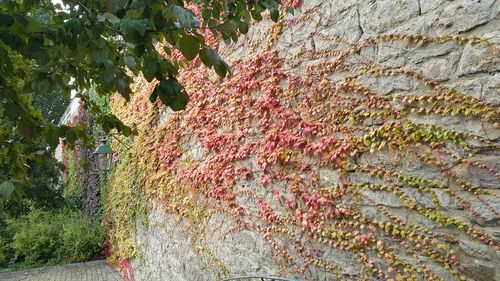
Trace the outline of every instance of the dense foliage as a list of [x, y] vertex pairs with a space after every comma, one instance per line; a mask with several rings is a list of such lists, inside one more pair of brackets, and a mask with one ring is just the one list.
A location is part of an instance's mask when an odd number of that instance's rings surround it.
[[[60, 5], [48, 0], [33, 1], [0, 1], [0, 120], [0, 141], [1, 145], [0, 162], [8, 163], [7, 176], [0, 188], [2, 197], [11, 196], [13, 183], [26, 177], [28, 171], [27, 162], [47, 159], [58, 144], [59, 138], [64, 138], [69, 146], [73, 146], [77, 138], [87, 144], [92, 143], [83, 126], [59, 126], [43, 117], [32, 105], [32, 99], [40, 106], [46, 106], [48, 101], [32, 98], [43, 93], [68, 97], [73, 90], [80, 93], [88, 110], [96, 115], [96, 120], [106, 132], [115, 129], [128, 136], [134, 131], [112, 115], [102, 111], [84, 94], [93, 85], [100, 96], [109, 96], [117, 92], [128, 100], [131, 92], [129, 85], [131, 81], [129, 74], [143, 74], [149, 82], [155, 79], [160, 82], [150, 96], [151, 101], [158, 99], [175, 110], [183, 109], [188, 101], [188, 94], [176, 78], [180, 67], [199, 56], [206, 65], [223, 77], [228, 73], [228, 65], [220, 59], [216, 52], [205, 43], [204, 31], [210, 30], [212, 36], [221, 36], [225, 39], [236, 41], [240, 33], [247, 33], [250, 20], [260, 20], [264, 11], [269, 10], [273, 18], [277, 20], [279, 0], [241, 1], [220, 1], [140, 0], [120, 1], [64, 0]], [[178, 60], [165, 59], [159, 52], [169, 52], [173, 49], [180, 50], [184, 59]], [[157, 49], [157, 42], [168, 42], [161, 49]], [[194, 11], [200, 11], [199, 16], [195, 15]]]
[[55, 159], [50, 158], [46, 161], [37, 163], [37, 162], [30, 163], [30, 169], [27, 171], [30, 173], [30, 177], [18, 183], [18, 190], [22, 195], [16, 200], [10, 200], [5, 203], [5, 212], [3, 216], [14, 218], [28, 213], [32, 209], [47, 210], [58, 209], [64, 206], [63, 193], [63, 188], [62, 188], [59, 180], [61, 171], [59, 165]]
[[[23, 267], [44, 265], [50, 264], [85, 261], [100, 255], [104, 241], [104, 234], [102, 226], [97, 222], [91, 220], [83, 216], [77, 212], [66, 212], [60, 213], [52, 211], [32, 211], [27, 215], [17, 219], [8, 220], [6, 230], [7, 233], [0, 237], [4, 244], [0, 243], [0, 257], [5, 258], [0, 263], [9, 262], [22, 262]], [[6, 260], [8, 256], [13, 260]]]
[[[105, 204], [107, 225], [111, 228], [112, 260], [130, 269], [123, 260], [140, 258], [141, 247], [134, 242], [137, 221], [143, 219], [150, 208], [161, 208], [170, 217], [179, 218], [173, 225], [182, 225], [187, 237], [217, 279], [232, 273], [222, 260], [228, 256], [215, 253], [226, 246], [226, 238], [247, 231], [258, 233], [269, 245], [283, 272], [306, 277], [325, 270], [341, 279], [374, 280], [441, 280], [443, 272], [453, 279], [466, 279], [459, 270], [463, 255], [457, 248], [458, 239], [470, 239], [498, 251], [500, 243], [486, 226], [499, 215], [491, 203], [498, 199], [498, 192], [471, 181], [467, 176], [452, 169], [456, 165], [466, 164], [494, 179], [500, 179], [500, 174], [491, 166], [476, 160], [473, 156], [484, 151], [499, 149], [498, 144], [482, 135], [417, 121], [420, 117], [473, 119], [491, 130], [498, 129], [500, 114], [493, 104], [465, 94], [454, 88], [428, 78], [418, 70], [378, 64], [359, 55], [364, 51], [397, 42], [403, 44], [408, 51], [448, 43], [457, 48], [473, 46], [490, 55], [498, 50], [486, 40], [474, 37], [395, 34], [381, 35], [349, 46], [336, 37], [319, 34], [321, 40], [338, 43], [337, 50], [306, 50], [304, 42], [292, 40], [296, 53], [278, 52], [272, 49], [284, 28], [321, 15], [321, 11], [305, 11], [303, 15], [290, 20], [280, 17], [278, 23], [270, 25], [264, 36], [254, 36], [252, 41], [244, 39], [242, 45], [247, 56], [233, 60], [233, 77], [223, 81], [218, 80], [195, 59], [179, 75], [179, 79], [189, 92], [191, 101], [183, 113], [170, 113], [158, 102], [151, 104], [149, 98], [158, 84], [138, 75], [133, 83], [131, 101], [127, 104], [119, 95], [113, 98], [113, 108], [116, 115], [127, 124], [137, 124], [138, 134], [133, 140], [133, 150], [121, 150], [120, 164], [114, 172]], [[410, 85], [409, 90], [389, 94], [375, 91], [378, 81], [390, 81], [403, 77]], [[373, 200], [376, 191], [395, 201], [401, 212]], [[467, 220], [441, 208], [450, 201], [454, 203]], [[354, 265], [338, 263], [334, 253], [349, 255]], [[417, 174], [413, 166], [426, 167], [427, 174]], [[164, 52], [168, 59], [179, 58], [178, 53]], [[226, 53], [229, 57], [237, 47], [227, 46]], [[219, 44], [215, 39], [207, 43], [215, 48]], [[490, 215], [487, 219], [478, 209]]]

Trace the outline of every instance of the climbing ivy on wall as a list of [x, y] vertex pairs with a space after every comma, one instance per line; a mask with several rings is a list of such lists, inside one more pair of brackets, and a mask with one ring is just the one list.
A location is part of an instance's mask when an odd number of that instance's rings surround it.
[[[494, 168], [473, 159], [478, 144], [487, 149], [498, 150], [499, 145], [483, 136], [419, 122], [417, 116], [440, 116], [476, 120], [492, 130], [499, 129], [500, 116], [496, 105], [464, 94], [456, 89], [426, 77], [419, 71], [402, 67], [391, 67], [359, 59], [359, 52], [370, 47], [399, 42], [422, 47], [452, 42], [458, 46], [470, 44], [498, 53], [498, 47], [478, 37], [389, 34], [367, 39], [343, 50], [321, 51], [302, 50], [293, 57], [283, 58], [273, 47], [284, 25], [292, 25], [307, 19], [307, 10], [302, 17], [286, 22], [282, 15], [260, 42], [243, 39], [251, 55], [232, 63], [232, 76], [224, 80], [217, 78], [196, 58], [180, 72], [179, 79], [191, 97], [186, 111], [167, 114], [167, 109], [158, 102], [151, 103], [150, 98], [158, 82], [136, 77], [129, 104], [117, 95], [112, 102], [113, 112], [126, 124], [139, 130], [130, 150], [120, 148], [122, 157], [112, 177], [105, 204], [105, 216], [110, 232], [113, 262], [140, 257], [134, 238], [136, 221], [158, 203], [166, 212], [190, 223], [191, 243], [210, 261], [216, 277], [226, 276], [230, 270], [207, 248], [202, 246], [201, 238], [212, 214], [223, 214], [237, 226], [233, 232], [249, 229], [259, 233], [283, 264], [283, 271], [306, 276], [311, 268], [323, 268], [340, 277], [349, 278], [396, 280], [442, 280], [435, 271], [436, 265], [460, 279], [466, 278], [460, 273], [460, 257], [454, 238], [443, 230], [448, 229], [499, 250], [500, 242], [487, 231], [442, 209], [443, 195], [452, 198], [473, 220], [486, 221], [474, 205], [475, 201], [498, 217], [498, 212], [489, 202], [499, 199], [497, 192], [474, 184], [465, 176], [450, 168], [455, 164], [468, 164], [500, 179], [500, 174]], [[388, 96], [373, 90], [367, 78], [407, 77], [426, 92], [409, 92]], [[395, 195], [406, 209], [435, 224], [435, 229], [404, 220], [390, 208], [375, 203], [370, 192], [384, 192]], [[362, 267], [356, 273], [322, 256], [327, 247], [352, 253]], [[441, 175], [443, 180], [422, 176], [400, 168], [401, 158], [419, 162]], [[322, 170], [331, 171], [336, 177], [335, 182], [323, 183], [320, 174]], [[414, 192], [431, 198], [433, 206], [427, 206], [413, 197]], [[370, 216], [361, 209], [366, 205], [375, 205], [379, 213], [377, 217]], [[219, 42], [208, 31], [205, 35], [207, 45], [217, 49]], [[176, 50], [165, 56], [179, 61], [181, 54]], [[302, 75], [288, 70], [303, 67]], [[340, 40], [334, 37], [323, 36], [323, 40]], [[318, 62], [300, 66], [305, 60]]]
[[70, 150], [64, 147], [63, 152], [63, 158], [65, 169], [63, 176], [64, 187], [64, 191], [63, 195], [66, 200], [71, 208], [80, 209], [82, 206], [82, 187], [81, 176], [79, 172], [78, 154], [77, 150]]
[[[105, 188], [106, 180], [99, 172], [94, 153], [94, 147], [90, 147], [78, 140], [73, 146], [68, 146], [65, 139], [61, 139], [63, 163], [66, 167], [64, 175], [65, 189], [65, 195], [73, 207], [82, 210], [84, 214], [90, 217], [99, 217], [102, 212], [100, 190]], [[96, 118], [84, 109], [84, 104], [80, 102], [80, 107], [77, 113], [68, 120], [66, 125], [71, 126], [82, 126], [86, 128], [86, 132], [91, 138], [95, 142], [103, 138], [103, 127], [96, 122]], [[90, 90], [85, 92], [89, 101], [100, 110], [105, 116], [110, 113], [109, 102], [106, 98], [98, 95], [92, 87]]]

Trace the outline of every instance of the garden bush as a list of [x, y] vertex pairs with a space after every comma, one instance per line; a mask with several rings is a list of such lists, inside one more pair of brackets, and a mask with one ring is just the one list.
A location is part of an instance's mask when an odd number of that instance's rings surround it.
[[79, 262], [89, 260], [101, 251], [104, 243], [104, 232], [102, 226], [98, 223], [79, 214], [76, 214], [64, 224], [62, 234], [63, 246], [62, 250], [72, 261]]
[[13, 234], [11, 246], [15, 252], [16, 259], [23, 259], [26, 265], [35, 265], [51, 264], [57, 262], [60, 258], [60, 250], [62, 247], [62, 241], [60, 235], [62, 223], [59, 216], [51, 212], [37, 211], [33, 211], [27, 215], [14, 220], [8, 220], [9, 230]]
[[7, 259], [4, 248], [5, 248], [5, 244], [6, 244], [3, 237], [0, 237], [0, 266], [5, 263]]
[[16, 261], [22, 261], [24, 266], [31, 266], [48, 265], [58, 263], [67, 262], [86, 261], [98, 255], [104, 242], [104, 232], [102, 226], [98, 223], [75, 212], [67, 212], [61, 213], [42, 211], [32, 211], [31, 213], [15, 220], [8, 220], [8, 226], [9, 232], [13, 234], [10, 246], [14, 249]]
[[10, 245], [12, 236], [7, 230], [7, 225], [5, 221], [1, 216], [0, 219], [0, 272], [4, 271], [6, 267], [8, 267], [9, 262], [12, 258], [14, 254], [12, 249]]

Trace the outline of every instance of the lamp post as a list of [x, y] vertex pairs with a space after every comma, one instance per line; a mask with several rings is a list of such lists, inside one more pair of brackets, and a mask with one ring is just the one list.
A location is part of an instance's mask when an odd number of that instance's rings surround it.
[[107, 145], [105, 139], [101, 139], [98, 146], [95, 151], [94, 154], [96, 154], [98, 158], [97, 164], [100, 171], [107, 171], [111, 170], [112, 158], [113, 151], [110, 146]]

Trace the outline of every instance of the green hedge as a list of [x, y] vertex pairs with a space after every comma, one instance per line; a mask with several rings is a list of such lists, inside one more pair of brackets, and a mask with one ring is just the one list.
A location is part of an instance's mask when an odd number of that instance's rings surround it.
[[27, 215], [16, 219], [7, 221], [8, 234], [10, 232], [12, 241], [8, 246], [12, 248], [14, 255], [13, 260], [17, 262], [22, 262], [24, 267], [45, 265], [68, 262], [78, 262], [85, 261], [97, 256], [101, 251], [105, 237], [103, 228], [99, 223], [83, 216], [76, 212], [67, 212], [61, 213], [42, 211], [33, 211]]

